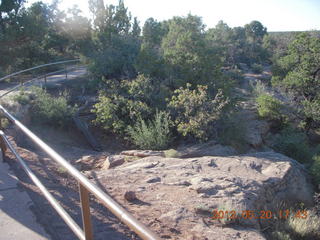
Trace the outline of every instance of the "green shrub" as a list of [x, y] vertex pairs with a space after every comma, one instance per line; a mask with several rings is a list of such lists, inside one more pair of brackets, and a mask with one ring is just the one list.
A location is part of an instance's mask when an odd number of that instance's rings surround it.
[[30, 95], [23, 90], [19, 91], [19, 93], [13, 96], [13, 101], [14, 101], [22, 105], [25, 105], [29, 103], [30, 101]]
[[250, 80], [250, 82], [249, 83], [252, 90], [252, 92], [255, 97], [260, 97], [258, 96], [263, 95], [267, 94], [267, 90], [265, 85], [262, 81], [258, 80], [256, 81]]
[[34, 96], [34, 99], [32, 103], [32, 117], [36, 120], [46, 123], [51, 124], [55, 126], [64, 127], [70, 123], [73, 115], [76, 111], [75, 107], [68, 106], [68, 95], [66, 92], [62, 93], [57, 97], [52, 96], [44, 90], [40, 88], [32, 88], [32, 92]]
[[221, 122], [218, 133], [219, 140], [222, 144], [231, 146], [237, 150], [241, 153], [243, 153], [247, 151], [249, 146], [246, 141], [247, 128], [247, 124], [243, 117], [238, 113], [233, 113], [225, 116], [221, 121]]
[[174, 94], [171, 99], [168, 105], [175, 119], [175, 123], [177, 127], [178, 132], [184, 136], [191, 136], [202, 141], [206, 141], [212, 135], [214, 127], [214, 123], [219, 119], [222, 113], [229, 102], [223, 95], [222, 91], [219, 91], [213, 99], [209, 95], [207, 89], [209, 88], [206, 86], [198, 85], [197, 89], [193, 90], [190, 89], [191, 85], [188, 83], [186, 88], [180, 88], [174, 91]]
[[5, 117], [2, 117], [0, 114], [0, 122], [1, 130], [6, 129], [10, 124], [9, 120]]
[[274, 143], [272, 147], [277, 151], [282, 153], [292, 158], [301, 162], [306, 162], [310, 160], [311, 158], [312, 152], [308, 144], [307, 140], [307, 136], [302, 132], [300, 132], [291, 128], [287, 128], [283, 130], [282, 130], [279, 136], [276, 137]]
[[257, 64], [255, 63], [251, 65], [252, 71], [257, 74], [259, 74], [263, 72], [263, 66], [261, 64]]
[[[310, 126], [305, 125], [308, 130], [308, 127], [319, 127], [320, 125], [320, 99], [315, 99], [312, 101], [308, 101], [306, 100], [302, 102], [303, 108], [303, 112], [305, 116], [306, 119], [312, 119], [312, 125], [310, 122]], [[305, 120], [305, 124], [307, 123]], [[312, 126], [313, 125], [315, 126]]]
[[178, 158], [180, 156], [179, 152], [174, 149], [171, 149], [164, 151], [165, 157], [168, 158]]
[[237, 69], [233, 69], [225, 72], [226, 76], [228, 76], [232, 82], [233, 81], [234, 81], [238, 83], [239, 85], [244, 79], [244, 78], [241, 70]]
[[127, 131], [133, 143], [139, 147], [143, 149], [159, 150], [164, 149], [167, 147], [171, 139], [170, 132], [170, 117], [168, 113], [160, 111], [160, 112], [157, 111], [155, 115], [154, 120], [150, 121], [147, 123], [140, 117], [134, 126], [129, 126]]
[[311, 167], [310, 171], [316, 184], [320, 185], [320, 155], [317, 155], [313, 157], [313, 161], [314, 161]]
[[104, 94], [100, 94], [98, 103], [95, 104], [92, 112], [96, 113], [96, 118], [93, 122], [100, 125], [105, 129], [121, 134], [124, 134], [127, 126], [131, 125], [140, 118], [146, 118], [150, 116], [151, 110], [144, 102], [131, 100], [119, 95], [114, 94], [109, 97], [105, 96]]
[[122, 81], [122, 86], [125, 90], [125, 94], [131, 99], [144, 102], [150, 106], [154, 109], [164, 109], [166, 105], [165, 99], [170, 96], [170, 92], [159, 79], [155, 79], [148, 76], [142, 75], [144, 74], [139, 74], [134, 80]]
[[262, 94], [258, 96], [256, 100], [258, 105], [258, 113], [260, 117], [270, 120], [277, 121], [281, 121], [283, 118], [283, 116], [281, 112], [282, 107], [282, 103], [278, 100], [272, 96], [267, 94]]

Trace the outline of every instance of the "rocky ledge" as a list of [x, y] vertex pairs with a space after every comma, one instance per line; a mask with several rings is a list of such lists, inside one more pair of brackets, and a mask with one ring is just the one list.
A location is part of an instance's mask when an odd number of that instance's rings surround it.
[[[159, 156], [146, 157], [132, 162], [128, 162], [113, 169], [103, 170], [96, 172], [94, 180], [135, 216], [165, 239], [200, 239], [264, 239], [263, 230], [269, 225], [272, 220], [260, 219], [262, 211], [270, 211], [274, 214], [291, 204], [303, 202], [307, 205], [312, 204], [312, 188], [303, 166], [294, 160], [280, 154], [272, 152], [262, 152], [248, 155], [221, 157], [213, 157], [209, 156], [190, 158], [166, 158]], [[240, 215], [235, 219], [228, 220], [224, 218], [217, 220], [212, 219], [214, 209], [225, 211], [240, 213], [245, 210], [255, 211], [255, 217], [251, 219], [246, 219]]]

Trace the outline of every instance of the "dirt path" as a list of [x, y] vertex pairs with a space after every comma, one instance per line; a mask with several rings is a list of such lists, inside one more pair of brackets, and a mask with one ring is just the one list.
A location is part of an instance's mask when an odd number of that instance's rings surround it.
[[[39, 150], [34, 147], [29, 147], [32, 151], [16, 146], [20, 155], [48, 189], [78, 224], [81, 226], [81, 214], [78, 190], [78, 185], [75, 179], [69, 176], [64, 169], [60, 167], [52, 160]], [[8, 152], [6, 160], [18, 178], [21, 186], [26, 190], [34, 204], [31, 209], [48, 234], [55, 240], [72, 240], [77, 239], [76, 237], [42, 195], [38, 189], [25, 174], [23, 170], [19, 166], [19, 164], [12, 154]], [[136, 236], [112, 214], [93, 197], [91, 196], [90, 200], [91, 214], [94, 233], [94, 239], [98, 239], [118, 240], [140, 239]], [[83, 150], [71, 158], [78, 157], [89, 153], [94, 154], [98, 154], [88, 150]], [[69, 153], [78, 151], [81, 148], [74, 148], [69, 151]], [[31, 142], [24, 142], [24, 145], [29, 145]], [[14, 143], [13, 137], [10, 141]]]

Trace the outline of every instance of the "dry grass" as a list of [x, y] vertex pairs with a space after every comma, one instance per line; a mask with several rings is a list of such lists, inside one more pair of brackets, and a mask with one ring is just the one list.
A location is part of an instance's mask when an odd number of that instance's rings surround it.
[[320, 239], [320, 217], [316, 215], [315, 211], [308, 211], [308, 215], [306, 219], [299, 218], [295, 217], [292, 214], [291, 216], [288, 220], [288, 226], [293, 233], [303, 238], [306, 237], [315, 237], [312, 239]]
[[[311, 211], [307, 211], [307, 215], [306, 219], [298, 217], [294, 214], [291, 214], [287, 220], [278, 222], [277, 225], [272, 233], [272, 239], [281, 240], [313, 240], [320, 239], [320, 216], [318, 216], [314, 210], [309, 210]], [[299, 211], [306, 211], [304, 209]], [[296, 210], [295, 213], [299, 210]]]

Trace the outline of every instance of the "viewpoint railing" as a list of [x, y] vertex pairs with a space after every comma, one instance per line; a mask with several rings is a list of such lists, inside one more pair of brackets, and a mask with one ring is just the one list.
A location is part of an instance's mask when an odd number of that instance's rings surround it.
[[[15, 156], [26, 173], [40, 190], [44, 195], [44, 196], [65, 222], [78, 238], [82, 240], [93, 240], [93, 233], [90, 214], [89, 197], [89, 193], [91, 193], [102, 202], [103, 205], [107, 208], [134, 232], [143, 239], [154, 240], [161, 239], [144, 225], [137, 220], [127, 211], [96, 185], [80, 172], [61, 156], [26, 127], [12, 115], [0, 104], [0, 110], [5, 116], [11, 122], [37, 145], [61, 166], [65, 168], [70, 175], [78, 181], [82, 215], [83, 229], [79, 226], [63, 208], [59, 203], [40, 181], [20, 156], [8, 139], [4, 132], [0, 129], [0, 135], [5, 144]], [[6, 150], [3, 144], [1, 144], [2, 152], [4, 154]], [[48, 66], [48, 64], [44, 64], [43, 66]], [[25, 71], [25, 70], [18, 72], [21, 73]], [[0, 81], [4, 79], [6, 78], [1, 78]]]
[[0, 82], [2, 82], [6, 80], [24, 73], [31, 72], [35, 70], [42, 69], [48, 67], [59, 65], [63, 65], [65, 67], [62, 69], [60, 69], [56, 71], [45, 73], [36, 77], [33, 77], [29, 80], [25, 81], [21, 80], [20, 83], [13, 87], [9, 90], [2, 94], [0, 97], [1, 98], [5, 96], [19, 88], [20, 88], [29, 83], [31, 83], [37, 80], [43, 79], [44, 81], [44, 85], [48, 84], [47, 83], [47, 79], [48, 77], [58, 73], [64, 73], [67, 80], [68, 76], [68, 71], [76, 69], [78, 67], [72, 66], [68, 69], [67, 64], [80, 62], [80, 59], [75, 59], [73, 60], [68, 60], [55, 62], [36, 66], [34, 67], [19, 71], [5, 76], [1, 78], [0, 77]]

